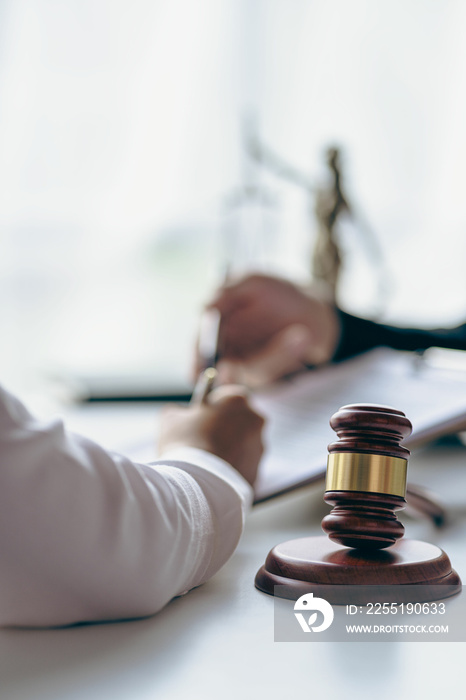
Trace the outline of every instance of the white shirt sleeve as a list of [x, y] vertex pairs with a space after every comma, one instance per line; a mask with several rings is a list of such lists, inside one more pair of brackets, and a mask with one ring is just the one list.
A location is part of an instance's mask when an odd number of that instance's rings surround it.
[[151, 465], [135, 463], [121, 455], [110, 453], [92, 441], [67, 431], [60, 420], [44, 424], [32, 417], [20, 401], [0, 387], [0, 625], [43, 626], [67, 625], [78, 622], [132, 618], [150, 615], [158, 611], [172, 598], [207, 580], [226, 562], [235, 549], [242, 531], [245, 513], [252, 500], [252, 488], [229, 464], [209, 453], [193, 448], [179, 448]]

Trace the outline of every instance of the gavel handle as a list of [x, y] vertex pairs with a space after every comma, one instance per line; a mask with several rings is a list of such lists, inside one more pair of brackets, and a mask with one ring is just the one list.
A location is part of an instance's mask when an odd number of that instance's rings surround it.
[[425, 515], [431, 518], [436, 527], [442, 527], [445, 523], [447, 516], [445, 509], [436, 499], [432, 493], [423, 487], [408, 482], [406, 496], [407, 503], [412, 509]]

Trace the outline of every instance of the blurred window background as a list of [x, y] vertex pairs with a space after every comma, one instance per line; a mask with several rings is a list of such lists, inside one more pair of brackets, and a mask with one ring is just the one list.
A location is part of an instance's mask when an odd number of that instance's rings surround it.
[[453, 324], [466, 317], [466, 208], [464, 203], [466, 148], [465, 47], [466, 4], [460, 0], [117, 0], [0, 0], [0, 356], [2, 381], [14, 387], [42, 377], [87, 375], [170, 388], [186, 383], [199, 311], [226, 270], [258, 269], [282, 274], [303, 283], [309, 280], [317, 226], [314, 212], [316, 192], [329, 179], [324, 155], [329, 146], [339, 147], [344, 190], [355, 216], [342, 218], [337, 235], [344, 259], [336, 299], [348, 311], [393, 322], [428, 326]]

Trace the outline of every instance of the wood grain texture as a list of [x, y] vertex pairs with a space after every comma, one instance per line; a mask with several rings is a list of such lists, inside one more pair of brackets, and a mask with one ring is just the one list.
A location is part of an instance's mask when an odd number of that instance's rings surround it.
[[397, 496], [371, 493], [361, 493], [352, 491], [338, 492], [327, 491], [324, 495], [324, 500], [334, 506], [333, 510], [322, 519], [322, 529], [333, 541], [348, 547], [373, 550], [386, 548], [391, 546], [404, 535], [404, 526], [397, 518], [394, 511], [401, 509], [405, 506], [406, 502], [403, 498]]
[[[295, 599], [306, 593], [312, 592], [331, 603], [340, 604], [376, 602], [423, 602], [432, 601], [453, 595], [461, 590], [461, 582], [445, 552], [435, 545], [413, 540], [403, 540], [404, 528], [395, 515], [395, 511], [405, 507], [405, 498], [394, 493], [404, 493], [404, 488], [390, 493], [375, 492], [390, 483], [390, 479], [373, 479], [362, 481], [369, 489], [361, 492], [354, 487], [366, 466], [367, 459], [350, 459], [340, 460], [343, 474], [329, 480], [332, 484], [347, 484], [347, 490], [327, 490], [323, 499], [334, 506], [331, 513], [323, 518], [322, 527], [329, 537], [310, 537], [287, 541], [273, 548], [256, 576], [255, 584], [258, 589], [269, 594]], [[402, 412], [389, 407], [363, 404], [354, 404], [340, 409], [329, 421], [340, 439], [329, 446], [329, 453], [342, 452], [355, 454], [385, 455], [388, 459], [373, 461], [377, 470], [389, 470], [395, 461], [408, 459], [409, 451], [399, 443], [411, 433], [411, 424]], [[355, 481], [347, 478], [352, 472], [357, 477]], [[402, 471], [402, 482], [406, 480], [406, 472]], [[369, 469], [374, 466], [369, 459]]]
[[351, 452], [379, 454], [407, 459], [410, 453], [408, 449], [400, 445], [401, 441], [408, 437], [412, 431], [412, 425], [403, 412], [391, 407], [374, 404], [352, 404], [341, 407], [330, 419], [330, 425], [337, 434], [339, 439], [328, 446], [329, 453], [340, 452]]
[[[342, 545], [368, 550], [381, 549], [390, 547], [404, 535], [404, 528], [395, 515], [395, 511], [405, 507], [406, 501], [402, 497], [389, 494], [337, 490], [325, 492], [324, 498], [326, 502], [334, 506], [333, 511], [322, 520], [322, 527], [332, 540]], [[410, 452], [399, 443], [412, 432], [412, 425], [403, 412], [390, 407], [371, 404], [353, 404], [341, 407], [330, 419], [330, 425], [336, 432], [339, 439], [328, 446], [329, 453], [366, 453], [404, 459], [409, 457]]]
[[[388, 551], [363, 552], [335, 544], [325, 537], [311, 537], [287, 541], [273, 548], [268, 555], [265, 564], [256, 574], [255, 585], [261, 591], [274, 595], [274, 586], [283, 586], [280, 596], [295, 599], [307, 592], [322, 596], [331, 603], [342, 604], [357, 602], [385, 602], [389, 593], [391, 602], [421, 602], [438, 599], [452, 595], [460, 590], [461, 582], [445, 552], [435, 545], [413, 540], [401, 540]], [[444, 585], [445, 596], [441, 593]], [[351, 586], [359, 587], [352, 591]], [[358, 598], [362, 593], [363, 601]]]

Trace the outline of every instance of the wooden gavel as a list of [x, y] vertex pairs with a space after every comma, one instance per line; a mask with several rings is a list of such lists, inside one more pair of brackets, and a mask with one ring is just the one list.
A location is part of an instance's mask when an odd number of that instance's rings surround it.
[[404, 528], [395, 515], [395, 511], [404, 508], [406, 503], [407, 470], [409, 451], [399, 443], [412, 433], [412, 425], [403, 412], [385, 406], [354, 404], [340, 408], [331, 418], [330, 424], [340, 438], [329, 446], [326, 488], [323, 500], [334, 506], [333, 511], [322, 520], [322, 527], [330, 539], [343, 545], [360, 549], [382, 549], [390, 546], [404, 534]]

